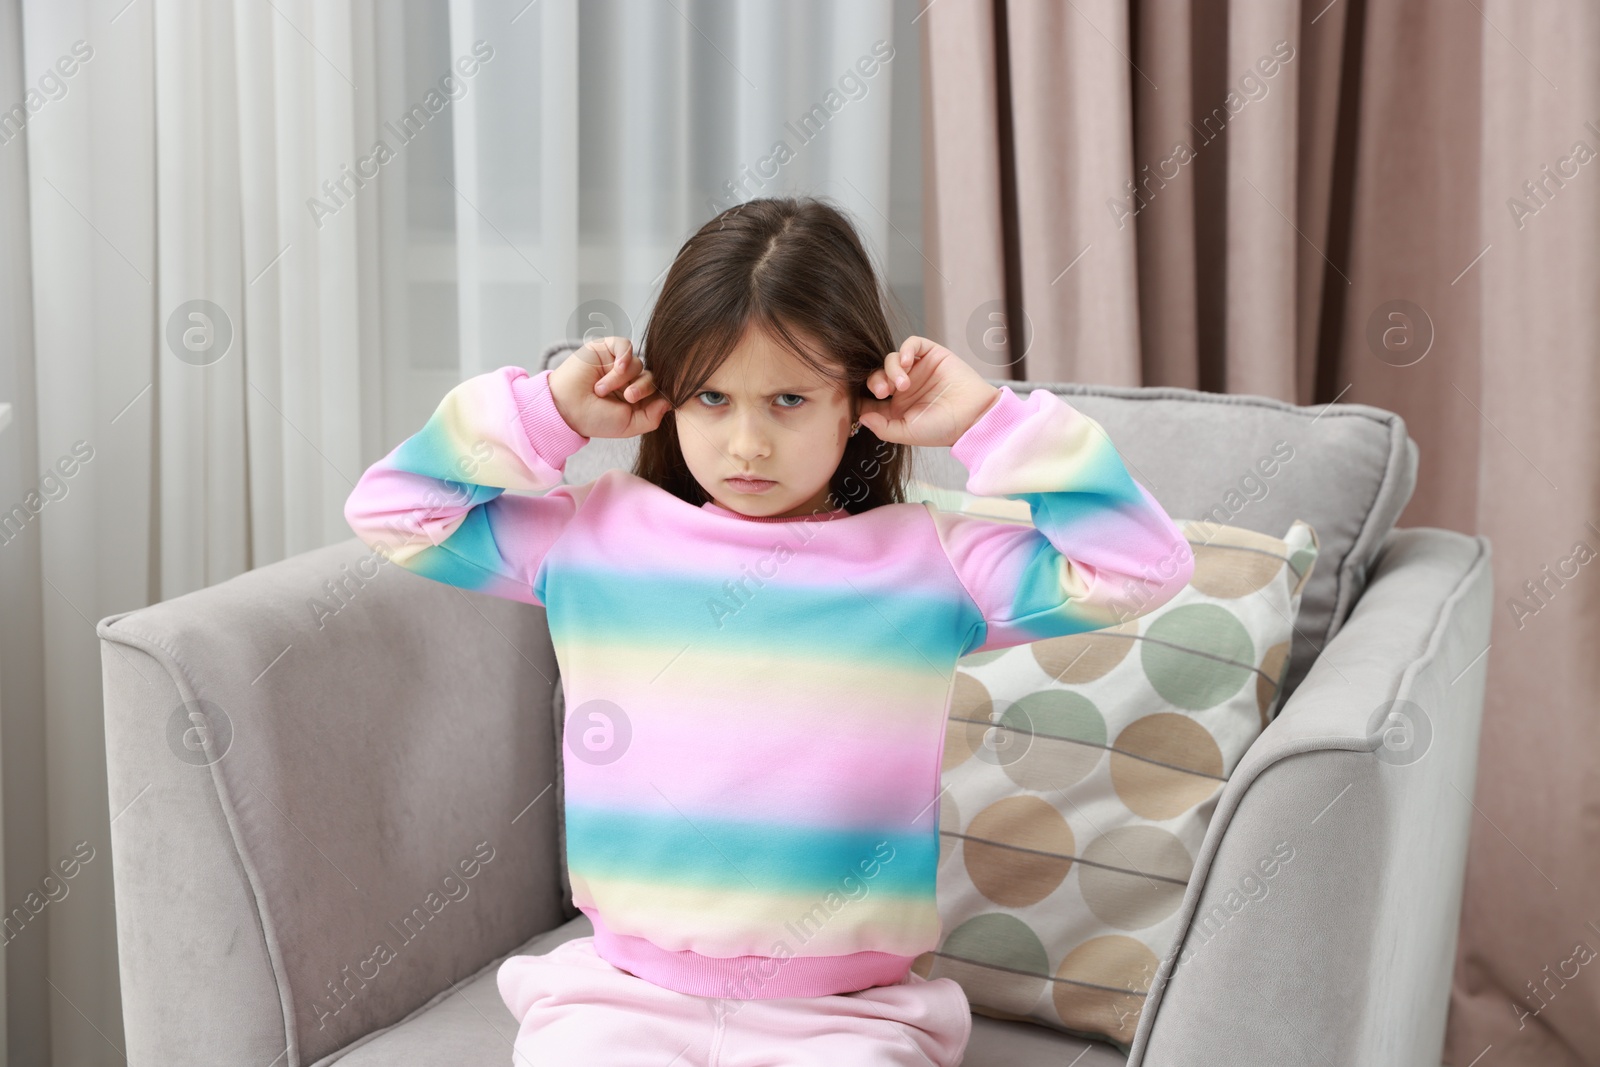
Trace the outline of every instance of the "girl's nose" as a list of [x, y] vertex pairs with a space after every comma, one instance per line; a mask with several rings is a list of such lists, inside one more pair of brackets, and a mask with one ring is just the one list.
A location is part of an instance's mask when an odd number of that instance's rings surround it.
[[771, 452], [771, 442], [765, 426], [761, 422], [761, 416], [753, 413], [745, 413], [735, 416], [732, 422], [728, 442], [728, 449], [735, 458], [745, 461], [766, 457]]

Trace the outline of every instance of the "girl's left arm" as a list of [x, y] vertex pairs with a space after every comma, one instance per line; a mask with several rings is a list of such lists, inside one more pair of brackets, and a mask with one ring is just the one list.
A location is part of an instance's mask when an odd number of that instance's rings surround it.
[[964, 654], [1104, 628], [1145, 615], [1168, 601], [1189, 582], [1195, 564], [1192, 550], [1176, 524], [1149, 492], [1134, 480], [1101, 425], [1048, 389], [1035, 389], [1025, 399], [1002, 385], [1001, 394], [952, 446], [952, 455], [967, 468], [969, 493], [1023, 500], [1030, 506], [1033, 526], [932, 509], [942, 545], [962, 583], [982, 613], [985, 626], [974, 633]]

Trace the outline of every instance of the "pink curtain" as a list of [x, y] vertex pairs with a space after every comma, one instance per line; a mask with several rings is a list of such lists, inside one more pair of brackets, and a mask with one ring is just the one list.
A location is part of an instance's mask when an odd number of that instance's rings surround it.
[[[1566, 1066], [1600, 1062], [1600, 978], [1571, 967], [1600, 950], [1600, 788], [1595, 706], [1600, 684], [1600, 379], [1596, 337], [1600, 280], [1600, 8], [1575, 0], [1528, 4], [1505, 0], [935, 0], [922, 10], [927, 332], [994, 377], [1176, 386], [1273, 396], [1293, 403], [1360, 402], [1400, 412], [1421, 451], [1418, 487], [1399, 523], [1486, 534], [1495, 546], [1496, 604], [1479, 772], [1472, 798], [1473, 833], [1445, 1052], [1449, 1064]], [[1404, 311], [1412, 332], [1382, 340], [1392, 310]]]

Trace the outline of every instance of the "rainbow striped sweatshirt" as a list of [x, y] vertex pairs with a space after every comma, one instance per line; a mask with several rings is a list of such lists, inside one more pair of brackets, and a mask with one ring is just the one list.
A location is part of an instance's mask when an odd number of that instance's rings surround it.
[[967, 654], [1106, 627], [1154, 610], [1189, 582], [1194, 556], [1174, 521], [1130, 474], [1100, 425], [1046, 388], [1022, 397], [1008, 388], [951, 447], [974, 494], [1027, 500], [1034, 525], [942, 511], [924, 502], [790, 518], [750, 518], [708, 502], [698, 507], [620, 468], [581, 485], [563, 484], [565, 460], [589, 440], [568, 427], [553, 403], [547, 377], [510, 365], [465, 380], [448, 392], [424, 426], [364, 472], [344, 510], [360, 539], [416, 575], [545, 608], [567, 706], [564, 752], [566, 857], [575, 906], [592, 920], [596, 952], [616, 966], [664, 987], [699, 996], [750, 999], [838, 994], [903, 981], [916, 957], [937, 947], [942, 932], [935, 897], [942, 750], [957, 660]]

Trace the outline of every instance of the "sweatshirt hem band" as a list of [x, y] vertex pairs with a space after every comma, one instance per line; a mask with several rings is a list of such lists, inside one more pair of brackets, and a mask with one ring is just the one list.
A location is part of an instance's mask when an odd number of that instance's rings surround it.
[[579, 908], [593, 923], [596, 953], [610, 963], [656, 985], [690, 995], [745, 1000], [820, 996], [848, 993], [872, 987], [898, 984], [906, 978], [916, 957], [869, 951], [845, 955], [772, 957], [764, 956], [710, 957], [686, 950], [665, 950], [640, 937], [612, 932], [589, 908]]

